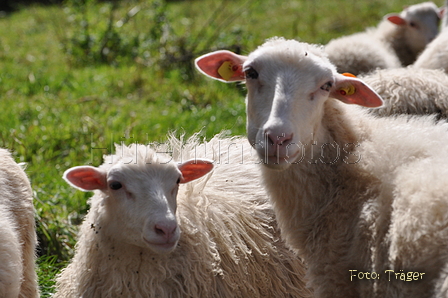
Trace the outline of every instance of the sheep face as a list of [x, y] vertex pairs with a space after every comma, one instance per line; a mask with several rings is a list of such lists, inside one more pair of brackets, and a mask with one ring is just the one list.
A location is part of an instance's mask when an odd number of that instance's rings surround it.
[[[334, 68], [328, 64], [317, 63], [319, 58], [312, 52], [313, 48], [299, 47], [293, 42], [286, 47], [280, 47], [275, 43], [270, 46], [262, 47], [249, 56], [242, 66], [246, 76], [247, 92], [247, 129], [248, 139], [266, 165], [273, 167], [283, 167], [295, 161], [298, 157], [304, 144], [310, 144], [315, 127], [303, 124], [307, 123], [318, 123], [322, 116], [323, 104], [328, 96], [328, 92], [334, 84]], [[316, 65], [316, 70], [313, 74], [312, 65]]]
[[276, 169], [284, 169], [303, 158], [303, 148], [310, 147], [314, 137], [318, 134], [324, 112], [324, 103], [330, 96], [346, 103], [358, 104], [369, 107], [377, 107], [383, 104], [381, 98], [361, 81], [355, 78], [341, 75], [337, 73], [335, 68], [330, 62], [319, 47], [295, 41], [276, 38], [268, 41], [247, 57], [236, 55], [229, 59], [229, 51], [223, 56], [222, 51], [205, 55], [196, 59], [196, 65], [205, 74], [213, 78], [224, 79], [215, 76], [220, 72], [213, 71], [225, 63], [238, 66], [232, 74], [232, 80], [239, 78], [246, 81], [247, 87], [247, 132], [249, 140], [266, 166]]
[[113, 214], [114, 221], [110, 226], [120, 223], [121, 229], [125, 231], [121, 235], [127, 243], [143, 247], [147, 246], [157, 252], [169, 252], [173, 250], [177, 244], [180, 234], [176, 218], [176, 197], [181, 175], [180, 171], [174, 166], [165, 167], [165, 169], [159, 169], [158, 165], [148, 167], [137, 172], [130, 165], [118, 164], [112, 167], [108, 172], [106, 177], [105, 202], [106, 213]]
[[180, 237], [180, 231], [176, 217], [176, 210], [177, 206], [176, 199], [179, 184], [188, 182], [207, 174], [213, 167], [212, 162], [207, 160], [200, 160], [196, 159], [177, 165], [173, 162], [148, 163], [144, 162], [126, 164], [119, 162], [109, 167], [99, 167], [83, 166], [71, 168], [64, 173], [64, 179], [71, 185], [84, 191], [99, 190], [100, 195], [95, 197], [99, 200], [102, 207], [98, 209], [100, 216], [106, 219], [106, 223], [101, 228], [100, 233], [105, 233], [109, 237], [114, 237], [118, 242], [150, 249], [157, 253], [169, 253], [175, 249]]

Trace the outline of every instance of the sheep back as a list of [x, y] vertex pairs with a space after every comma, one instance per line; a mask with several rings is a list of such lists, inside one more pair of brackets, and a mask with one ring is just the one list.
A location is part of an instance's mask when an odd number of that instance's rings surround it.
[[402, 65], [390, 46], [380, 40], [373, 39], [370, 32], [363, 32], [341, 37], [332, 40], [324, 47], [330, 61], [337, 67], [338, 72], [342, 73], [347, 72], [356, 75], [369, 72], [378, 68], [382, 69], [393, 68], [397, 68]]
[[4, 297], [16, 297], [31, 298], [39, 296], [37, 281], [37, 277], [35, 271], [35, 254], [36, 240], [34, 216], [34, 210], [31, 186], [29, 181], [24, 171], [12, 158], [9, 152], [4, 149], [0, 149], [0, 293]]
[[396, 114], [415, 114], [419, 115], [432, 114], [437, 114], [439, 118], [448, 118], [448, 76], [442, 70], [428, 69], [419, 69], [415, 67], [409, 67], [397, 69], [384, 69], [378, 70], [360, 77], [363, 81], [373, 88], [384, 100], [384, 106], [370, 110], [371, 113], [382, 116], [388, 116]]

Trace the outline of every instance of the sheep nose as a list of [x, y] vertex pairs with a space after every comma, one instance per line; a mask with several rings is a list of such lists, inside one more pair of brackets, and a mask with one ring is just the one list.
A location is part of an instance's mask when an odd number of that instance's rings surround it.
[[177, 227], [177, 224], [174, 222], [172, 222], [167, 223], [160, 223], [156, 224], [154, 228], [155, 232], [158, 236], [163, 238], [167, 241], [169, 241], [172, 237], [176, 231]]
[[270, 132], [272, 131], [266, 131], [265, 134], [270, 143], [269, 144], [277, 146], [285, 146], [291, 142], [293, 135], [292, 133], [285, 134], [287, 133], [281, 133], [281, 134]]

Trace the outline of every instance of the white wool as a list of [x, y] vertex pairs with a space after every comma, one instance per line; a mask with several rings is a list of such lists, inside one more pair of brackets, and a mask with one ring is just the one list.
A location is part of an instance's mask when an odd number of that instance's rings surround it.
[[421, 115], [430, 114], [437, 114], [439, 118], [448, 118], [448, 75], [441, 70], [433, 69], [420, 69], [413, 67], [390, 69], [381, 69], [359, 77], [377, 92], [381, 96], [384, 101], [384, 105], [380, 108], [370, 109], [371, 113], [382, 116], [388, 116], [396, 114], [417, 114]]
[[347, 36], [340, 37], [332, 40], [325, 46], [325, 50], [333, 64], [337, 67], [338, 71], [342, 73], [346, 72], [357, 75], [371, 71], [378, 68], [382, 69], [397, 68], [401, 66], [401, 62], [396, 55], [390, 45], [380, 40], [375, 40], [370, 32], [363, 32]]
[[39, 297], [37, 278], [35, 271], [35, 255], [36, 239], [34, 217], [34, 208], [32, 198], [32, 193], [30, 183], [25, 173], [21, 167], [13, 161], [9, 152], [4, 149], [0, 149], [0, 296], [7, 298], [32, 298]]
[[[185, 141], [172, 136], [167, 143], [154, 148], [142, 145], [123, 147], [118, 146], [116, 155], [106, 157], [102, 169], [106, 170], [121, 162], [128, 174], [146, 178], [152, 167], [157, 166], [158, 171], [167, 171], [175, 165], [174, 160], [182, 162], [192, 158], [206, 157], [215, 161], [215, 168], [212, 173], [201, 179], [181, 185], [177, 197], [177, 220], [181, 231], [179, 243], [172, 253], [160, 254], [147, 248], [119, 241], [121, 223], [113, 224], [118, 218], [109, 218], [111, 208], [102, 191], [97, 191], [89, 202], [91, 206], [81, 228], [74, 258], [57, 279], [57, 292], [55, 297], [136, 297], [311, 297], [310, 291], [305, 287], [303, 265], [299, 258], [280, 241], [271, 205], [262, 189], [260, 173], [256, 169], [256, 158], [246, 140], [237, 138], [224, 138], [217, 136], [207, 143], [200, 143], [197, 136]], [[168, 156], [160, 152], [170, 152]]]
[[409, 6], [400, 13], [400, 17], [406, 20], [407, 24], [403, 25], [396, 25], [385, 19], [375, 28], [369, 28], [363, 32], [337, 38], [332, 40], [326, 45], [325, 50], [328, 54], [330, 59], [336, 66], [339, 72], [348, 72], [356, 75], [374, 70], [378, 68], [396, 68], [409, 65], [415, 61], [418, 55], [425, 47], [438, 33], [438, 25], [439, 19], [437, 6], [431, 2], [426, 2]]

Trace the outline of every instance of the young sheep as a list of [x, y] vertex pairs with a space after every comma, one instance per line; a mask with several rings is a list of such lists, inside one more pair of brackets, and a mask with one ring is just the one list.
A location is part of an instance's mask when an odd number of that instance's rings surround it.
[[[107, 156], [103, 165], [97, 168], [88, 166], [74, 167], [65, 172], [64, 177], [68, 183], [84, 191], [95, 190], [95, 194], [90, 200], [91, 208], [82, 225], [75, 255], [71, 263], [57, 279], [57, 297], [65, 298], [76, 297], [94, 298], [113, 297], [311, 297], [303, 282], [304, 272], [303, 263], [280, 241], [271, 205], [260, 186], [261, 180], [250, 153], [250, 146], [245, 139], [223, 139], [216, 137], [208, 143], [200, 145], [193, 138], [186, 144], [172, 137], [168, 147], [159, 147], [156, 151], [144, 145], [117, 146], [115, 155]], [[191, 181], [208, 173], [213, 166], [210, 160], [198, 159], [206, 155], [208, 151], [217, 161], [213, 174], [204, 180]], [[171, 160], [184, 160], [190, 158], [194, 159], [177, 164]], [[171, 157], [159, 152], [172, 152]]]
[[448, 8], [448, 0], [447, 0], [445, 4], [445, 10], [442, 23], [442, 29], [438, 36], [430, 43], [429, 43], [425, 49], [417, 59], [413, 65], [418, 68], [443, 69], [448, 74], [448, 12], [446, 11]]
[[384, 101], [384, 105], [378, 108], [370, 109], [371, 113], [382, 116], [388, 116], [396, 114], [417, 114], [421, 115], [430, 114], [437, 114], [437, 119], [443, 118], [444, 119], [448, 118], [448, 75], [441, 70], [433, 69], [417, 69], [413, 67], [390, 69], [380, 69], [368, 74], [358, 77], [378, 93]]
[[424, 3], [413, 5], [406, 8], [399, 14], [389, 14], [385, 16], [383, 21], [375, 28], [370, 28], [363, 32], [341, 37], [330, 41], [324, 48], [333, 64], [335, 64], [339, 72], [348, 72], [356, 75], [369, 72], [377, 68], [397, 68], [401, 66], [406, 66], [411, 64], [416, 60], [417, 56], [431, 40], [435, 38], [438, 32], [439, 15], [439, 11], [436, 5], [431, 2], [424, 2]]
[[0, 297], [9, 298], [32, 298], [39, 297], [37, 278], [35, 271], [35, 254], [36, 240], [34, 216], [34, 210], [31, 187], [28, 179], [24, 171], [19, 165], [15, 163], [8, 151], [4, 149], [0, 149]]
[[265, 164], [261, 168], [264, 184], [272, 200], [281, 232], [287, 243], [298, 251], [308, 266], [307, 277], [317, 297], [447, 297], [448, 293], [448, 191], [446, 186], [448, 182], [448, 127], [443, 123], [435, 124], [432, 116], [420, 116], [375, 117], [356, 105], [371, 107], [381, 106], [383, 100], [359, 79], [340, 75], [320, 47], [274, 37], [248, 56], [242, 56], [226, 51], [219, 51], [202, 56], [196, 60], [196, 65], [204, 74], [223, 81], [245, 81], [247, 86], [247, 132], [249, 140]]

